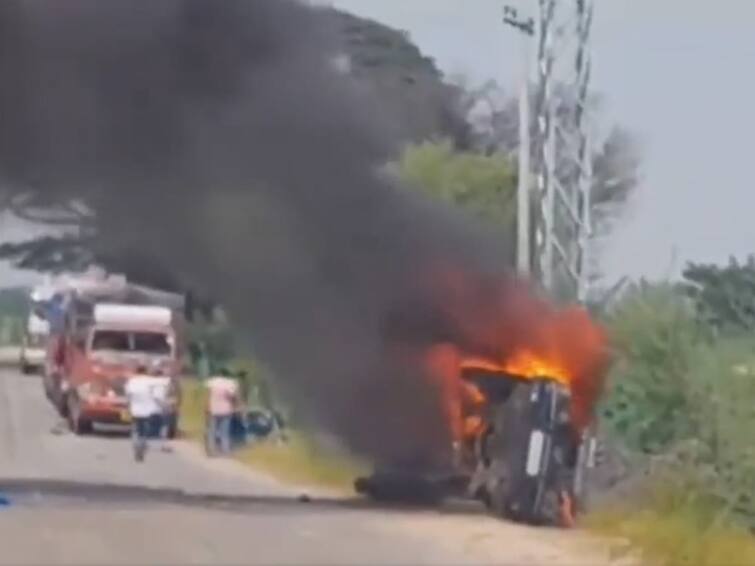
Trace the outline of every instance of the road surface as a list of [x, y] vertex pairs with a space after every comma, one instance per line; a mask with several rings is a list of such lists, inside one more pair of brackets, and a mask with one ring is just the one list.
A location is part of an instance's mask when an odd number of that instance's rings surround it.
[[152, 450], [143, 464], [133, 463], [127, 437], [112, 435], [79, 438], [67, 433], [44, 397], [40, 378], [0, 368], [0, 564], [363, 564], [608, 564], [607, 547], [577, 533], [527, 528], [491, 519], [475, 509], [416, 510], [378, 509], [364, 502], [312, 493], [310, 502], [299, 500], [303, 491], [225, 460], [207, 460], [195, 446], [177, 440], [169, 453]]

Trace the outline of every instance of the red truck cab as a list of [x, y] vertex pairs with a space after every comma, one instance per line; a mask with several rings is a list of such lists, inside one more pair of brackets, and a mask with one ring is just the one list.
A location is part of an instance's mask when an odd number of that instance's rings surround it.
[[130, 419], [125, 392], [126, 381], [141, 367], [158, 368], [169, 386], [168, 435], [175, 436], [180, 395], [181, 347], [180, 334], [173, 312], [166, 307], [100, 303], [94, 306], [90, 323], [77, 326], [63, 336], [60, 378], [64, 412], [73, 431], [78, 434], [90, 433], [95, 423], [129, 425]]

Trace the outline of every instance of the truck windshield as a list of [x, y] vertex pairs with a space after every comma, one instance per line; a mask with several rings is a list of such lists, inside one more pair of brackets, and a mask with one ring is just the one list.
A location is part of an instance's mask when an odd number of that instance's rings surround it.
[[94, 333], [91, 348], [92, 351], [109, 351], [143, 353], [167, 355], [171, 353], [171, 347], [169, 338], [167, 334], [158, 332], [133, 332], [109, 330], [99, 330]]

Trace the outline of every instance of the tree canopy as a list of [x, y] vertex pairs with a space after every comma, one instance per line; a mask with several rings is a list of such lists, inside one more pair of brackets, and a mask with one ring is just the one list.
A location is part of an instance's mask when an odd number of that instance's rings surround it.
[[683, 289], [694, 302], [697, 314], [701, 321], [721, 332], [728, 333], [744, 331], [749, 332], [755, 330], [755, 256], [751, 256], [741, 263], [732, 257], [727, 265], [719, 266], [713, 264], [689, 263], [683, 272], [684, 280]]
[[484, 155], [480, 153], [455, 151], [449, 142], [432, 143], [428, 142], [407, 148], [397, 165], [399, 175], [404, 182], [445, 201], [462, 207], [479, 219], [499, 226], [505, 229], [513, 229], [516, 218], [516, 176], [510, 160], [503, 154]]
[[464, 90], [446, 80], [433, 59], [423, 54], [406, 32], [392, 28], [376, 21], [331, 8], [324, 10], [323, 15], [337, 31], [342, 49], [348, 58], [351, 75], [371, 93], [374, 99], [388, 115], [394, 118], [398, 138], [414, 142], [435, 138], [450, 138], [456, 147], [469, 148], [471, 132], [462, 101]]

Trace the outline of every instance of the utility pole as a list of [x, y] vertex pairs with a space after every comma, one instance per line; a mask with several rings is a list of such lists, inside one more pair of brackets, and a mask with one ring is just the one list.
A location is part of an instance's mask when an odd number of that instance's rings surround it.
[[523, 65], [519, 97], [519, 140], [517, 206], [517, 270], [521, 276], [527, 277], [531, 274], [532, 255], [530, 243], [530, 217], [531, 213], [530, 198], [530, 154], [531, 150], [530, 135], [530, 95], [529, 84], [530, 78], [529, 41], [535, 34], [534, 18], [520, 19], [516, 9], [507, 5], [504, 9], [503, 23], [513, 27], [525, 35], [523, 43]]

